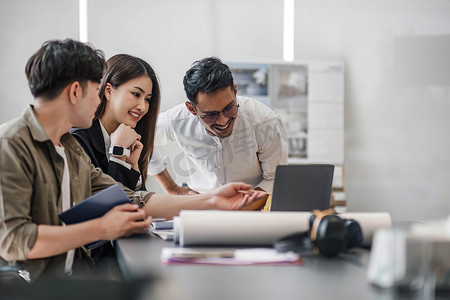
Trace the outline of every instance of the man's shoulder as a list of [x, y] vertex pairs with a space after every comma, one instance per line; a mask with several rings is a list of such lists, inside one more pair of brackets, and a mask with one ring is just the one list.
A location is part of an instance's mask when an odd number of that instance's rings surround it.
[[0, 138], [3, 139], [13, 139], [20, 138], [25, 133], [29, 134], [28, 126], [22, 117], [18, 117], [4, 123], [0, 125]]
[[36, 147], [36, 143], [32, 136], [31, 130], [26, 122], [21, 118], [16, 118], [0, 125], [0, 151], [4, 154], [9, 153], [8, 155], [18, 156], [27, 153], [31, 155], [32, 149]]
[[278, 118], [278, 117], [273, 110], [261, 102], [255, 99], [247, 97], [242, 96], [238, 96], [237, 99], [239, 106], [239, 114], [245, 119], [253, 123], [261, 123], [274, 118]]

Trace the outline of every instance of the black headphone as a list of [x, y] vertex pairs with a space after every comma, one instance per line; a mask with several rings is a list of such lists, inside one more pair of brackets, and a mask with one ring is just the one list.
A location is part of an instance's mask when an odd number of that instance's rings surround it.
[[274, 244], [274, 248], [279, 252], [283, 252], [292, 251], [300, 253], [310, 251], [314, 251], [314, 253], [330, 257], [335, 256], [350, 249], [361, 245], [363, 238], [361, 227], [354, 219], [343, 219], [336, 215], [333, 209], [321, 211], [314, 209], [309, 221], [309, 231], [292, 234], [281, 238]]

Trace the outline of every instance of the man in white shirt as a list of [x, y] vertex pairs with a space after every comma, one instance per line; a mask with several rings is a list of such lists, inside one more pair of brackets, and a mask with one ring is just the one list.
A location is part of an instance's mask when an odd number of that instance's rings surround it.
[[[218, 187], [232, 181], [242, 181], [252, 185], [257, 190], [272, 192], [276, 165], [287, 163], [287, 148], [283, 126], [279, 117], [270, 109], [259, 101], [245, 97], [237, 96], [237, 90], [230, 69], [217, 58], [213, 57], [198, 61], [187, 71], [183, 81], [186, 94], [189, 101], [174, 107], [160, 114], [158, 118], [155, 142], [155, 146], [163, 145], [170, 141], [175, 141], [184, 152], [189, 174], [188, 187], [180, 187], [173, 180], [165, 168], [161, 156], [155, 151], [149, 166], [148, 173], [156, 178], [166, 192], [170, 194], [177, 194], [202, 193]], [[248, 208], [257, 209], [263, 206], [266, 199], [261, 199]]]

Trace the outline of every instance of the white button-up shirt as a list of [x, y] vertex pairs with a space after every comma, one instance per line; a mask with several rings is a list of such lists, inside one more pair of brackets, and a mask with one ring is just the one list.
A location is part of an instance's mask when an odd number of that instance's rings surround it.
[[[160, 114], [157, 121], [155, 141], [155, 146], [164, 145], [170, 141], [175, 141], [183, 151], [186, 157], [186, 163], [189, 174], [188, 184], [190, 188], [199, 192], [205, 192], [231, 182], [245, 182], [255, 187], [259, 187], [268, 192], [272, 192], [276, 166], [280, 164], [287, 164], [287, 148], [285, 131], [280, 119], [273, 111], [259, 101], [249, 98], [237, 96], [237, 101], [239, 105], [239, 109], [231, 136], [222, 139], [208, 133], [196, 116], [189, 112], [184, 103], [176, 106]], [[156, 148], [149, 165], [148, 175], [156, 175], [163, 171], [165, 167], [161, 156]]]

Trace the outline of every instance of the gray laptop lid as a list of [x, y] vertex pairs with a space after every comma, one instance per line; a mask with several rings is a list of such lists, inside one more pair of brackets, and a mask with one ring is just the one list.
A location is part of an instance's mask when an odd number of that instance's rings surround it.
[[312, 164], [308, 165], [281, 165], [277, 166], [272, 197], [271, 211], [310, 211], [314, 209], [319, 209], [321, 210], [329, 208], [330, 199], [334, 169], [334, 165], [324, 164]]

